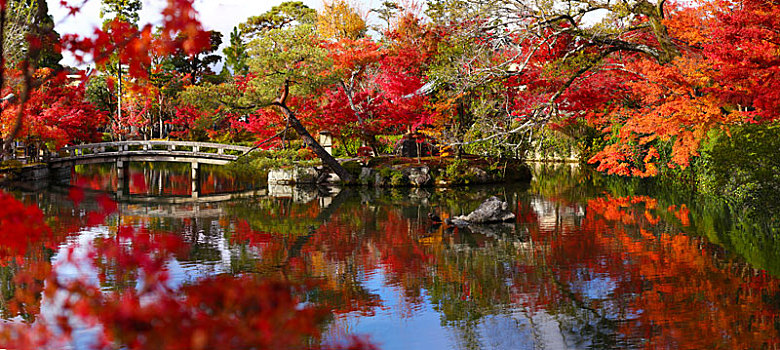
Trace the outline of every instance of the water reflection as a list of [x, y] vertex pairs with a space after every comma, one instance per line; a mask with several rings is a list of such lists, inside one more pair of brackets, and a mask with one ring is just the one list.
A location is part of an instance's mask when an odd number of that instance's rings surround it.
[[[151, 204], [122, 202], [114, 205], [104, 193], [87, 191], [81, 199], [78, 191], [55, 191], [23, 197], [27, 203], [36, 203], [44, 212], [52, 232], [44, 237], [0, 237], [4, 247], [25, 247], [2, 256], [3, 318], [29, 324], [42, 316], [48, 324], [63, 327], [60, 310], [64, 307], [53, 294], [46, 294], [53, 273], [87, 281], [80, 290], [57, 283], [73, 295], [95, 297], [89, 285], [101, 294], [147, 300], [130, 312], [138, 323], [128, 324], [118, 318], [113, 298], [82, 312], [100, 311], [97, 324], [110, 325], [97, 332], [94, 324], [68, 323], [70, 327], [101, 333], [117, 329], [124, 336], [112, 339], [131, 346], [141, 338], [167, 346], [166, 337], [183, 338], [191, 345], [213, 344], [220, 335], [243, 339], [243, 345], [261, 341], [250, 335], [251, 328], [225, 329], [235, 317], [250, 319], [273, 316], [270, 328], [307, 330], [294, 338], [296, 346], [313, 347], [350, 341], [351, 334], [368, 334], [372, 342], [383, 348], [761, 348], [779, 346], [780, 289], [775, 275], [779, 261], [773, 226], [749, 216], [733, 218], [728, 206], [650, 186], [644, 182], [605, 178], [574, 167], [538, 167], [530, 187], [488, 187], [455, 190], [301, 189], [271, 192], [272, 195], [217, 203]], [[445, 217], [468, 213], [493, 194], [510, 203], [517, 216], [516, 223], [455, 229], [430, 222], [429, 211]], [[243, 305], [259, 295], [246, 290], [262, 290], [264, 297], [288, 300], [286, 312], [254, 313]], [[213, 330], [214, 338], [198, 333], [197, 327], [174, 334], [144, 324], [169, 324], [186, 321]], [[137, 181], [167, 193], [158, 172], [144, 171]], [[206, 299], [226, 301], [201, 315], [186, 306]], [[96, 172], [85, 187], [113, 191]], [[158, 321], [152, 309], [176, 308], [180, 313]], [[90, 259], [83, 269], [65, 268], [67, 259]], [[260, 347], [291, 346], [292, 343], [257, 343]], [[311, 317], [294, 314], [303, 304]], [[74, 254], [74, 251], [91, 250], [94, 254]], [[286, 323], [304, 319], [313, 323]]]
[[127, 195], [144, 197], [149, 196], [161, 197], [180, 196], [191, 196], [194, 188], [201, 195], [208, 195], [244, 191], [252, 189], [254, 185], [246, 180], [240, 180], [228, 175], [222, 166], [199, 164], [197, 168], [197, 178], [193, 179], [192, 173], [195, 168], [188, 163], [146, 162], [131, 162], [125, 174], [120, 176], [116, 163], [95, 164], [75, 166], [72, 171], [70, 185], [87, 189], [115, 193], [122, 191]]

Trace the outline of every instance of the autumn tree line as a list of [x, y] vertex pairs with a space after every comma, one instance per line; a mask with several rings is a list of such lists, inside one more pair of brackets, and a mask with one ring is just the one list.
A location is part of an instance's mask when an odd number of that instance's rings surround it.
[[[724, 178], [735, 177], [721, 158], [739, 158], [745, 147], [734, 142], [747, 141], [752, 153], [773, 154], [780, 101], [776, 87], [780, 76], [780, 19], [776, 17], [779, 1], [737, 0], [680, 2], [563, 0], [552, 2], [472, 0], [385, 1], [380, 8], [367, 9], [343, 0], [328, 0], [319, 12], [299, 2], [286, 2], [238, 24], [226, 39], [218, 31], [174, 32], [137, 25], [141, 0], [102, 0], [103, 31], [96, 39], [76, 41], [56, 34], [48, 24], [48, 34], [32, 33], [49, 39], [30, 42], [41, 47], [31, 79], [37, 81], [26, 104], [4, 102], [2, 137], [33, 143], [53, 151], [65, 144], [105, 139], [146, 138], [172, 138], [251, 143], [266, 148], [290, 147], [290, 140], [303, 139], [303, 146], [326, 158], [313, 136], [324, 129], [332, 133], [346, 155], [355, 154], [359, 145], [379, 154], [388, 152], [400, 135], [413, 135], [437, 146], [442, 155], [473, 155], [523, 159], [547, 138], [562, 139], [577, 148], [583, 160], [610, 174], [644, 177], [666, 174], [690, 177], [696, 163], [717, 169]], [[77, 59], [95, 61], [96, 69], [85, 74], [81, 85], [62, 78], [55, 58], [60, 49], [73, 51]], [[13, 53], [15, 36], [4, 35], [5, 67], [3, 93], [20, 95], [21, 79]], [[5, 6], [22, 6], [42, 22], [52, 23], [36, 0], [13, 0]], [[6, 11], [4, 32], [14, 33], [14, 17], [26, 11]], [[19, 130], [14, 130], [14, 118], [23, 115]], [[774, 170], [776, 159], [761, 159]], [[230, 43], [219, 56], [221, 42]], [[224, 69], [213, 72], [219, 62]]]

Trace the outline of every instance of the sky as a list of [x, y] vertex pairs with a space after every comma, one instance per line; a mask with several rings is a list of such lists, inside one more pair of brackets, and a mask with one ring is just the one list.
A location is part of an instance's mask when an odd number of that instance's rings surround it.
[[[248, 17], [260, 15], [285, 0], [195, 0], [195, 7], [206, 30], [217, 30], [223, 34], [223, 49], [229, 41], [230, 33], [235, 26], [245, 21]], [[90, 35], [102, 22], [100, 16], [101, 0], [67, 0], [69, 4], [74, 5], [86, 1], [80, 13], [75, 17], [67, 17], [67, 10], [60, 5], [60, 0], [46, 0], [48, 5], [50, 14], [54, 17], [56, 31], [62, 35], [72, 33], [83, 35]], [[142, 26], [148, 23], [159, 24], [161, 19], [160, 11], [168, 1], [162, 0], [143, 0], [143, 8], [140, 14], [140, 25]], [[381, 0], [358, 0], [354, 2], [365, 11], [381, 5]], [[322, 0], [299, 0], [308, 6], [318, 10], [322, 9]], [[75, 65], [75, 61], [69, 54], [63, 53], [64, 58], [62, 63], [66, 65]], [[221, 70], [221, 63], [216, 69]]]

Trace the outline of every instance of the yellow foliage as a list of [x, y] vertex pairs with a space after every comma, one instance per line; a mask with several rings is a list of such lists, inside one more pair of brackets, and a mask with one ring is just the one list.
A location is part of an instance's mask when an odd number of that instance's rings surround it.
[[365, 16], [360, 14], [356, 8], [348, 3], [344, 0], [335, 0], [331, 1], [325, 1], [323, 10], [318, 14], [317, 25], [320, 35], [325, 38], [337, 40], [346, 38], [355, 40], [365, 36], [367, 27], [366, 25]]

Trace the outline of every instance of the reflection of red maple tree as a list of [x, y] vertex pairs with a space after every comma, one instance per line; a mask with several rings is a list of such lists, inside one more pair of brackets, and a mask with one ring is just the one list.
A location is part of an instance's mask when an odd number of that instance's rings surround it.
[[[73, 330], [70, 325], [74, 317], [89, 325], [103, 325], [96, 341], [98, 348], [114, 348], [119, 345], [132, 349], [208, 349], [223, 346], [234, 348], [317, 348], [323, 324], [329, 311], [314, 304], [303, 305], [301, 297], [314, 288], [318, 288], [318, 282], [305, 279], [299, 282], [248, 276], [217, 276], [205, 278], [177, 290], [169, 288], [166, 264], [172, 256], [186, 254], [186, 246], [179, 236], [137, 228], [122, 226], [114, 236], [96, 239], [86, 255], [75, 254], [75, 247], [70, 247], [62, 263], [94, 266], [99, 272], [99, 285], [85, 280], [59, 277], [47, 257], [27, 250], [26, 246], [7, 242], [9, 247], [24, 248], [15, 254], [35, 254], [40, 263], [30, 262], [13, 278], [19, 287], [9, 304], [10, 312], [37, 315], [40, 307], [41, 293], [52, 299], [57, 295], [68, 294], [59, 309], [56, 324], [6, 325], [0, 333], [3, 345], [15, 348], [41, 348], [65, 345]], [[0, 192], [0, 203], [11, 209], [9, 218], [0, 216], [4, 228], [22, 226], [50, 233], [48, 227], [43, 223], [41, 210], [34, 206], [25, 206], [10, 196]], [[80, 227], [103, 224], [107, 216], [116, 212], [116, 205], [105, 196], [98, 199], [100, 210], [74, 218], [82, 224], [62, 227]], [[354, 349], [369, 349], [374, 347], [362, 338], [354, 337], [338, 347]], [[41, 235], [24, 237], [26, 243], [38, 246], [40, 240], [32, 240]], [[110, 292], [102, 291], [100, 286], [108, 283], [116, 287]], [[83, 199], [84, 195], [76, 190], [68, 195], [73, 198]]]
[[35, 205], [25, 205], [10, 194], [5, 193], [0, 190], [0, 231], [0, 262], [6, 264], [11, 261], [21, 263], [31, 246], [43, 243], [52, 249], [51, 231], [44, 221], [42, 211]]
[[[586, 218], [580, 227], [573, 230], [566, 227], [558, 238], [544, 237], [552, 232], [537, 231], [535, 239], [539, 242], [550, 242], [549, 249], [539, 250], [537, 271], [548, 269], [554, 284], [522, 283], [524, 292], [539, 295], [536, 299], [522, 299], [537, 308], [545, 309], [572, 298], [581, 301], [585, 306], [596, 308], [604, 301], [590, 298], [575, 290], [577, 286], [605, 277], [614, 283], [612, 299], [622, 300], [624, 304], [618, 314], [632, 315], [620, 322], [619, 330], [631, 339], [646, 339], [645, 346], [651, 348], [730, 348], [772, 346], [777, 344], [778, 335], [774, 325], [780, 317], [780, 308], [767, 302], [780, 288], [777, 280], [757, 271], [746, 274], [734, 273], [741, 264], [719, 262], [709, 254], [703, 239], [680, 234], [653, 233], [664, 211], [658, 208], [657, 200], [647, 197], [617, 197], [605, 196], [588, 202]], [[678, 220], [680, 225], [688, 225], [688, 209], [683, 205], [669, 208], [670, 220]]]

